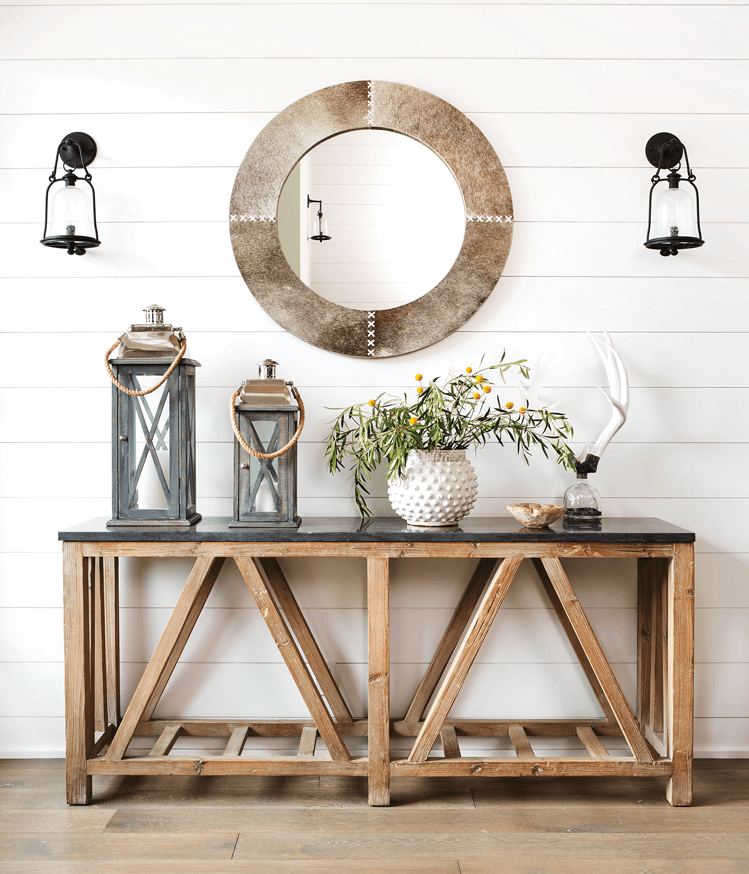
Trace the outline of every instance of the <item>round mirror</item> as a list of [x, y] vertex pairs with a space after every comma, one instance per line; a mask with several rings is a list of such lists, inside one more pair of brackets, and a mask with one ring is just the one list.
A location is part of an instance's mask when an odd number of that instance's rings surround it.
[[[354, 357], [379, 358], [408, 353], [446, 338], [474, 314], [496, 286], [509, 253], [513, 224], [512, 199], [504, 170], [490, 143], [464, 114], [433, 94], [399, 83], [370, 80], [337, 84], [305, 96], [278, 114], [256, 137], [239, 168], [232, 193], [229, 220], [233, 251], [243, 279], [258, 302], [281, 327], [319, 348]], [[351, 132], [357, 134], [356, 150], [382, 145], [388, 151], [411, 149], [433, 165], [450, 184], [428, 183], [397, 211], [392, 203], [360, 202], [353, 196], [344, 201], [339, 188], [357, 189], [357, 165], [346, 167], [328, 157], [310, 181], [290, 181], [301, 158], [319, 149], [340, 149]], [[397, 268], [379, 257], [386, 239], [391, 249], [407, 253]], [[302, 249], [313, 245], [319, 264], [309, 263], [308, 282], [303, 280]], [[378, 165], [372, 177], [384, 179], [390, 171]], [[463, 227], [442, 236], [445, 224]], [[388, 186], [373, 181], [372, 187], [384, 192]], [[396, 212], [400, 212], [401, 230], [395, 229]], [[395, 139], [379, 140], [380, 135], [393, 135]], [[410, 183], [411, 170], [401, 172]]]
[[448, 274], [461, 249], [465, 231], [465, 207], [461, 191], [451, 170], [430, 148], [405, 135], [384, 130], [363, 130], [344, 133], [319, 143], [298, 162], [284, 184], [279, 200], [277, 218], [279, 239], [286, 260], [302, 282], [326, 300], [356, 310], [384, 310], [415, 301], [436, 286]]

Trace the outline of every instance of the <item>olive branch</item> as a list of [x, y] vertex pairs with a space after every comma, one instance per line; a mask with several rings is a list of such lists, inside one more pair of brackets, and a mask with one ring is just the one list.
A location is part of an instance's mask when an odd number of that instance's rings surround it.
[[424, 386], [422, 374], [417, 374], [416, 401], [409, 403], [407, 393], [401, 398], [383, 393], [368, 401], [337, 410], [326, 445], [328, 470], [334, 474], [350, 466], [355, 500], [362, 516], [372, 516], [365, 497], [369, 495], [366, 484], [376, 467], [385, 460], [388, 465], [388, 482], [403, 476], [410, 450], [453, 450], [479, 446], [494, 438], [501, 446], [511, 442], [527, 465], [534, 448], [539, 448], [547, 458], [551, 451], [565, 468], [573, 470], [575, 457], [566, 441], [574, 436], [572, 427], [564, 414], [543, 409], [531, 409], [508, 400], [504, 405], [497, 394], [495, 405], [490, 404], [495, 385], [488, 376], [498, 375], [506, 385], [506, 373], [515, 368], [524, 379], [530, 378], [526, 358], [508, 363], [503, 352], [500, 362], [474, 371], [469, 366], [464, 373], [449, 375], [441, 387], [437, 376]]

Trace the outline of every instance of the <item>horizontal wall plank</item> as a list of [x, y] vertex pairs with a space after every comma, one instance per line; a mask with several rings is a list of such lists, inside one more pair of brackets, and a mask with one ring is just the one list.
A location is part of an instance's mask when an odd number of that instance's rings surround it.
[[[660, 444], [611, 443], [595, 479], [595, 485], [604, 495], [615, 494], [623, 498], [742, 498], [749, 490], [749, 444], [723, 444], [708, 467], [703, 459], [713, 451], [710, 444], [673, 444], [665, 457]], [[48, 449], [43, 455], [57, 475], [38, 479], [28, 474], [38, 462], [39, 450], [35, 444], [0, 444], [0, 498], [50, 498], [78, 497], [107, 498], [111, 487], [111, 452], [108, 444], [67, 444]], [[547, 490], [561, 495], [574, 476], [537, 451], [529, 467], [525, 465], [512, 447], [489, 443], [475, 454], [468, 452], [468, 458], [476, 470], [483, 499], [499, 497], [503, 494], [536, 493]], [[349, 490], [348, 476], [342, 473], [334, 476], [327, 472], [323, 445], [303, 443], [299, 445], [298, 492], [300, 497], [345, 497]], [[199, 497], [231, 498], [233, 491], [233, 446], [227, 443], [198, 446], [197, 488]], [[374, 497], [386, 497], [384, 477], [373, 476], [370, 492]], [[584, 444], [575, 444], [575, 449], [581, 451]]]
[[[746, 435], [747, 421], [738, 413], [749, 406], [749, 388], [635, 388], [631, 389], [630, 410], [625, 428], [616, 438], [616, 443], [741, 443]], [[64, 427], [55, 433], [55, 443], [111, 443], [111, 390], [102, 388], [59, 388], [45, 397], [45, 409], [50, 420], [64, 422]], [[574, 426], [577, 437], [583, 440], [598, 433], [610, 415], [611, 405], [597, 388], [558, 387], [548, 383], [541, 394], [542, 403], [559, 402], [557, 409], [564, 411]], [[337, 388], [306, 386], [295, 380], [307, 408], [307, 417], [301, 443], [321, 443], [327, 439], [336, 408], [358, 403], [372, 394], [371, 388], [350, 386]], [[40, 430], [34, 414], [36, 396], [26, 388], [0, 389], [0, 443], [48, 443], [49, 436]], [[197, 389], [197, 443], [232, 442], [233, 438], [227, 410], [228, 399], [236, 386]], [[388, 386], [389, 392], [400, 396], [414, 385]], [[86, 417], [65, 418], [71, 409], [86, 410]], [[709, 416], [694, 416], [695, 409], [711, 410]]]
[[[335, 5], [333, 14], [326, 16], [324, 29], [318, 26], [326, 6], [296, 6], [293, 29], [288, 27], [288, 14], [282, 5], [185, 5], [164, 29], [164, 10], [155, 6], [130, 4], [119, 6], [91, 6], [85, 16], [71, 17], [65, 7], [46, 7], [43, 29], [39, 29], [40, 13], [32, 7], [16, 7], [0, 16], [0, 23], [6, 35], [4, 57], [15, 59], [137, 58], [208, 58], [227, 57], [298, 58], [341, 57], [433, 58], [490, 57], [521, 58], [629, 58], [722, 59], [746, 58], [746, 47], [749, 42], [749, 18], [739, 10], [717, 6], [692, 7], [688, 16], [675, 16], [670, 8], [658, 5], [606, 6], [565, 6], [443, 5], [436, 21], [431, 8], [421, 5], [390, 5], [387, 15], [372, 14], [378, 5]], [[246, 33], [263, 33], [263, 38], [248, 45]], [[103, 30], [109, 35], [105, 42], [98, 38]], [[34, 33], [34, 45], [29, 45], [29, 33]], [[316, 39], [310, 43], [309, 33], [316, 32]], [[471, 28], [464, 26], [470, 14]]]
[[[553, 353], [554, 385], [566, 387], [590, 387], [596, 383], [605, 385], [606, 377], [596, 352], [585, 334], [461, 332], [432, 346], [407, 355], [377, 360], [332, 358], [328, 352], [312, 347], [280, 330], [277, 334], [257, 338], [241, 333], [190, 333], [190, 351], [202, 364], [196, 379], [201, 386], [236, 387], [242, 380], [251, 377], [256, 363], [271, 354], [283, 364], [282, 377], [296, 379], [297, 368], [302, 365], [306, 386], [334, 386], [341, 367], [345, 367], [348, 384], [362, 387], [362, 402], [388, 388], [399, 389], [418, 371], [438, 377], [454, 369], [461, 371], [468, 365], [477, 367], [483, 354], [486, 361], [498, 361], [504, 348], [508, 360], [539, 361], [546, 350]], [[700, 333], [663, 334], [655, 336], [617, 331], [611, 337], [628, 369], [631, 387], [677, 386], [746, 388], [746, 377], [742, 367], [745, 342], [742, 334]], [[112, 334], [79, 334], [74, 344], [66, 334], [47, 334], [44, 339], [45, 356], [28, 356], [29, 338], [22, 334], [5, 335], [0, 352], [0, 387], [25, 387], [51, 390], [58, 384], [70, 387], [107, 387], [110, 383], [101, 359], [112, 341]], [[66, 367], [50, 372], [49, 360], [59, 354]], [[320, 410], [321, 419], [328, 422], [335, 414]], [[510, 389], [495, 389], [494, 395], [509, 396]], [[329, 397], [326, 406], [338, 407], [335, 397]], [[22, 370], [15, 363], [24, 359]]]
[[[646, 224], [652, 167], [621, 168], [613, 175], [610, 168], [514, 167], [506, 169], [514, 206], [515, 222], [593, 222]], [[201, 168], [201, 196], [196, 199], [194, 187], [185, 183], [185, 168], [119, 168], [96, 168], [97, 212], [101, 237], [105, 224], [139, 222], [228, 222], [228, 204], [236, 174], [236, 167]], [[314, 191], [323, 197], [333, 240], [315, 250], [315, 266], [350, 263], [372, 263], [372, 247], [382, 246], [381, 236], [393, 233], [392, 222], [400, 216], [391, 185], [344, 185], [352, 166], [331, 166], [330, 173], [342, 182]], [[704, 223], [746, 222], [744, 204], [749, 197], [749, 169], [696, 169], [701, 196], [701, 218]], [[5, 193], [0, 209], [0, 224], [27, 223], [37, 225], [41, 216], [39, 198], [31, 196], [43, 183], [46, 173], [38, 169], [0, 170], [0, 182]], [[365, 274], [369, 282], [386, 281], [375, 277], [371, 270], [353, 275], [360, 281]], [[344, 228], [346, 220], [355, 223], [351, 230]], [[707, 223], [702, 235], [707, 237]]]
[[[2, 74], [5, 86], [0, 97], [0, 114], [79, 113], [144, 112], [251, 112], [276, 113], [308, 93], [341, 82], [369, 79], [400, 82], [432, 92], [467, 113], [484, 112], [497, 108], [497, 82], [511, 82], [513, 87], [502, 90], [501, 107], [504, 112], [575, 112], [611, 113], [614, 102], [618, 113], [660, 113], [664, 110], [662, 91], [653, 82], [678, 81], [680, 87], [669, 92], [668, 113], [746, 114], [746, 103], [737, 82], [746, 79], [747, 60], [704, 61], [699, 64], [673, 60], [540, 60], [423, 58], [374, 58], [316, 59], [313, 65], [308, 59], [180, 60], [86, 60], [86, 52], [77, 60], [4, 61]], [[56, 88], [44, 87], [53, 80]], [[316, 18], [326, 26], [328, 19]], [[637, 148], [644, 148], [639, 137]]]
[[[644, 215], [642, 223], [538, 222], [515, 224], [512, 246], [505, 271], [505, 276], [593, 277], [622, 276], [664, 279], [683, 277], [718, 278], [747, 276], [747, 267], [741, 244], [746, 234], [746, 223], [704, 223], [703, 228], [704, 247], [667, 259], [644, 247], [646, 223]], [[59, 250], [41, 247], [39, 243], [43, 229], [41, 225], [4, 225], [3, 230], [7, 245], [3, 274], [10, 278], [131, 277], [233, 277], [238, 273], [230, 244], [227, 221], [223, 222], [147, 223], [103, 223], [98, 227], [102, 246], [82, 258], [65, 258]], [[340, 281], [350, 281], [349, 275], [339, 269]], [[186, 246], [187, 240], [200, 240], [201, 246]]]
[[[674, 132], [687, 144], [702, 186], [702, 168], [746, 168], [748, 159], [742, 144], [749, 135], [749, 114], [732, 115], [710, 112], [707, 129], [704, 115], [642, 112], [619, 113], [604, 110], [591, 114], [566, 111], [566, 102], [553, 112], [519, 111], [470, 112], [466, 113], [492, 143], [505, 168], [607, 168], [617, 170], [606, 181], [615, 184], [621, 168], [638, 168], [649, 172], [644, 153], [645, 144], [656, 128]], [[105, 112], [58, 113], [7, 115], [3, 118], [4, 137], [0, 141], [0, 169], [31, 168], [50, 172], [56, 145], [67, 132], [91, 129], [99, 149], [92, 171], [98, 186], [99, 171], [108, 168], [238, 168], [249, 146], [276, 112], [210, 112], [211, 147], [207, 150], [195, 148], [195, 137], [206, 123], [205, 113], [170, 110], [162, 113], [128, 112], [118, 114], [111, 109]]]
[[[728, 332], [749, 331], [749, 313], [746, 306], [746, 279], [725, 277], [701, 278], [689, 277], [553, 277], [504, 275], [482, 308], [458, 331], [545, 332], [618, 331], [656, 333], [719, 331]], [[282, 331], [276, 323], [258, 306], [240, 275], [223, 277], [69, 277], [58, 277], [53, 284], [46, 278], [0, 278], [0, 289], [5, 299], [5, 322], [0, 328], [17, 327], [14, 333], [109, 332], [112, 340], [102, 347], [102, 354], [130, 323], [143, 319], [142, 307], [154, 299], [167, 309], [166, 320], [183, 327], [190, 341], [193, 331], [247, 331], [249, 344], [261, 340], [257, 335]], [[26, 326], [29, 299], [35, 301], [34, 326]], [[80, 318], [83, 312], [87, 314], [85, 325]], [[291, 363], [280, 363], [291, 372]]]

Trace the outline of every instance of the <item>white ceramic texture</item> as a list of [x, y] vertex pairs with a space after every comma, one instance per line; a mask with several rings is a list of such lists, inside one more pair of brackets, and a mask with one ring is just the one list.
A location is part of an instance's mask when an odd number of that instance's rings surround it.
[[466, 458], [465, 450], [436, 450], [430, 451], [412, 450], [408, 458], [404, 477], [389, 483], [388, 495], [394, 510], [411, 525], [435, 527], [453, 525], [469, 514], [477, 499], [477, 478], [473, 467]]

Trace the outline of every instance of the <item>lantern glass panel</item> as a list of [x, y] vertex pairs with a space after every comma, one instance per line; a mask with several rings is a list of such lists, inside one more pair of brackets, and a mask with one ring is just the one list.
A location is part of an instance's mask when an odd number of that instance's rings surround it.
[[[249, 484], [250, 494], [249, 499], [250, 511], [254, 513], [280, 513], [280, 498], [278, 492], [278, 473], [276, 467], [277, 459], [261, 460], [249, 455]], [[281, 419], [266, 421], [254, 421], [251, 426], [255, 431], [253, 443], [263, 447], [261, 451], [272, 452], [279, 448], [279, 440], [281, 428]]]
[[[169, 506], [169, 485], [170, 477], [169, 392], [166, 386], [147, 396], [131, 398], [135, 406], [135, 465], [130, 468], [131, 478], [130, 487], [131, 509], [156, 510], [167, 510]], [[133, 376], [133, 381], [139, 389], [149, 388], [157, 383], [161, 377], [154, 375]]]
[[68, 185], [61, 184], [53, 196], [50, 203], [50, 213], [47, 232], [48, 237], [59, 236], [96, 237], [93, 219], [92, 197], [90, 193], [75, 185]]
[[655, 239], [675, 237], [699, 237], [696, 221], [694, 201], [689, 192], [681, 188], [671, 188], [663, 187], [654, 199], [653, 209], [654, 219], [651, 237]]

